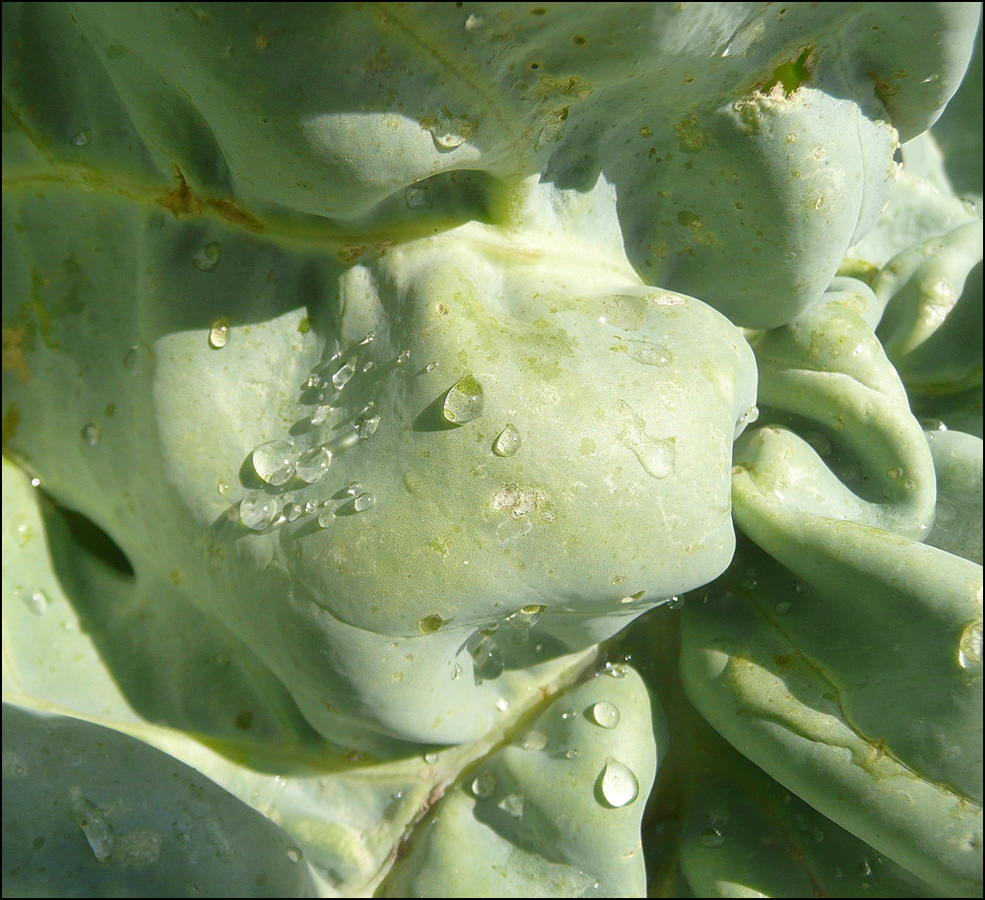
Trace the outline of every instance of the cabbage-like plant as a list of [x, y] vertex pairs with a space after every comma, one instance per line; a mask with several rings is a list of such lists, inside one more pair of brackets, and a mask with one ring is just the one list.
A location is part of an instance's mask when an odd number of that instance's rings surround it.
[[976, 3], [196, 4], [5, 3], [3, 10], [3, 866], [5, 895], [523, 896], [980, 896], [982, 888], [982, 289], [980, 5]]

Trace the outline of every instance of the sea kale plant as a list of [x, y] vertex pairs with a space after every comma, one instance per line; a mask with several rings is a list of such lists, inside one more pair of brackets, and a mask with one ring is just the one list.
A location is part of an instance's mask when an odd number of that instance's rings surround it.
[[982, 84], [978, 3], [4, 3], [3, 8], [3, 867], [5, 896], [981, 896], [982, 886]]

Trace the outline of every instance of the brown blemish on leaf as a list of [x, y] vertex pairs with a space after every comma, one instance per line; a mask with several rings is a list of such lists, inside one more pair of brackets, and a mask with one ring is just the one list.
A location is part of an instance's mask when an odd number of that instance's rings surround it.
[[193, 215], [211, 212], [231, 223], [254, 233], [261, 233], [265, 230], [262, 223], [232, 200], [224, 198], [201, 198], [192, 191], [179, 167], [175, 164], [174, 171], [178, 184], [174, 190], [156, 199], [157, 204], [167, 209], [177, 218], [183, 215]]
[[[21, 382], [27, 381], [30, 375], [24, 354], [24, 329], [20, 327], [6, 327], [2, 327], [2, 371], [16, 371]], [[6, 444], [6, 419], [4, 429], [4, 444]]]

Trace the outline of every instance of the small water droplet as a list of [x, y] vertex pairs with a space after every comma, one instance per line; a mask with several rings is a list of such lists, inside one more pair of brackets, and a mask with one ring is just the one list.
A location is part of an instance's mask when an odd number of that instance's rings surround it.
[[138, 346], [134, 345], [128, 349], [124, 357], [123, 363], [125, 369], [129, 374], [134, 375], [138, 373], [140, 357], [140, 351]]
[[351, 357], [347, 361], [337, 368], [331, 377], [332, 382], [336, 389], [341, 390], [349, 383], [355, 373], [357, 362], [355, 357]]
[[299, 455], [297, 447], [291, 442], [275, 440], [266, 442], [255, 448], [252, 453], [252, 462], [255, 472], [264, 482], [273, 486], [280, 486], [286, 483], [293, 476]]
[[859, 870], [863, 878], [867, 878], [871, 876], [872, 872], [871, 865], [867, 859], [863, 859], [859, 865]]
[[702, 831], [698, 838], [703, 847], [714, 848], [724, 845], [724, 838], [721, 832], [716, 828], [712, 827]]
[[208, 337], [209, 346], [213, 349], [221, 349], [227, 345], [230, 336], [230, 332], [228, 322], [225, 318], [218, 318], [211, 325]]
[[74, 146], [79, 147], [87, 145], [91, 139], [91, 133], [89, 129], [85, 128], [78, 132], [70, 139], [70, 143]]
[[288, 848], [286, 852], [288, 859], [293, 863], [299, 863], [304, 856], [299, 848], [293, 846]]
[[531, 751], [539, 751], [544, 749], [547, 744], [547, 738], [543, 733], [536, 731], [530, 731], [522, 739], [521, 745], [524, 750]]
[[479, 28], [483, 23], [483, 19], [475, 14], [470, 14], [466, 19], [464, 26], [466, 31], [470, 32]]
[[609, 757], [600, 775], [599, 786], [603, 798], [611, 807], [618, 808], [624, 807], [635, 801], [639, 793], [639, 786], [635, 774], [623, 763], [613, 758]]
[[418, 629], [421, 634], [432, 634], [438, 631], [448, 621], [436, 614], [431, 614], [419, 620], [417, 624]]
[[295, 464], [295, 472], [300, 479], [309, 484], [317, 483], [326, 473], [330, 468], [332, 460], [332, 453], [326, 446], [319, 446], [306, 451], [300, 455]]
[[789, 612], [791, 605], [788, 601], [781, 601], [776, 604], [775, 609], [776, 614], [783, 615]]
[[431, 135], [435, 148], [440, 152], [446, 152], [454, 150], [461, 146], [476, 130], [475, 126], [463, 116], [452, 117], [442, 113], [436, 116], [430, 116], [423, 120], [421, 124]]
[[484, 404], [484, 398], [482, 386], [471, 374], [466, 374], [450, 388], [445, 397], [442, 410], [444, 419], [452, 424], [459, 425], [475, 420], [482, 415]]
[[319, 501], [311, 499], [304, 502], [304, 514], [310, 514], [316, 511], [319, 505]]
[[405, 203], [408, 209], [414, 210], [425, 209], [430, 206], [427, 188], [419, 185], [411, 185], [405, 190], [404, 197]]
[[460, 678], [463, 671], [461, 665], [456, 663], [452, 666], [451, 673], [451, 680], [456, 680]]
[[330, 512], [321, 513], [317, 518], [317, 522], [320, 528], [324, 529], [329, 527], [334, 523], [335, 519], [334, 513]]
[[429, 752], [424, 754], [424, 760], [427, 764], [431, 765], [435, 764], [438, 760], [438, 754], [434, 752]]
[[36, 615], [43, 615], [47, 611], [48, 605], [48, 599], [45, 593], [39, 589], [19, 591], [21, 598], [28, 609]]
[[657, 438], [642, 429], [633, 434], [628, 442], [629, 447], [637, 458], [644, 471], [652, 478], [661, 479], [670, 475], [674, 468], [676, 460], [676, 442], [674, 438]]
[[277, 503], [273, 498], [262, 492], [257, 491], [246, 494], [240, 502], [239, 507], [240, 520], [245, 527], [255, 531], [262, 531], [273, 522], [277, 515]]
[[312, 425], [320, 425], [326, 421], [333, 412], [332, 406], [328, 405], [321, 405], [316, 408], [311, 415], [310, 418]]
[[345, 493], [351, 497], [356, 496], [361, 490], [361, 485], [358, 481], [354, 481], [349, 483], [345, 489]]
[[578, 714], [573, 710], [567, 710], [561, 713], [561, 718], [564, 720], [569, 720], [575, 718]]
[[430, 373], [434, 372], [438, 367], [438, 362], [429, 362], [425, 367], [425, 372]]
[[674, 595], [666, 600], [665, 604], [669, 610], [678, 610], [683, 607], [685, 600], [684, 596], [680, 595]]
[[94, 446], [98, 444], [100, 437], [100, 425], [96, 422], [90, 422], [84, 426], [81, 433], [83, 441], [89, 446]]
[[371, 493], [365, 492], [358, 495], [353, 501], [353, 507], [356, 512], [361, 512], [372, 508], [375, 504], [375, 498]]
[[378, 428], [380, 421], [380, 415], [375, 410], [372, 404], [365, 407], [353, 422], [353, 427], [357, 436], [361, 440], [366, 439], [374, 434]]
[[510, 457], [516, 454], [520, 448], [521, 444], [521, 436], [515, 426], [511, 424], [507, 425], [496, 438], [492, 448], [495, 455], [502, 457]]
[[576, 748], [572, 748], [567, 750], [565, 754], [565, 758], [569, 760], [573, 760], [579, 756], [579, 750]]
[[618, 708], [612, 704], [602, 701], [594, 704], [591, 710], [591, 714], [594, 721], [603, 728], [612, 729], [618, 725], [620, 720], [620, 714]]
[[303, 514], [304, 510], [302, 506], [295, 502], [287, 502], [283, 508], [282, 513], [286, 521], [291, 522], [295, 521]]
[[962, 669], [973, 675], [981, 675], [983, 671], [982, 646], [983, 640], [983, 624], [981, 619], [969, 623], [964, 627], [959, 641], [958, 656], [958, 662]]
[[497, 805], [502, 810], [512, 817], [518, 819], [523, 816], [524, 806], [524, 798], [522, 794], [518, 793], [511, 793], [502, 799]]
[[479, 799], [485, 799], [491, 796], [495, 792], [497, 785], [497, 780], [494, 774], [490, 772], [483, 772], [476, 777], [472, 782], [471, 786], [472, 794]]
[[36, 477], [32, 477], [30, 481], [31, 486], [35, 488], [40, 487], [41, 483], [40, 479]]
[[507, 712], [510, 706], [509, 700], [505, 697], [501, 697], [497, 698], [496, 705], [497, 709], [503, 712]]
[[192, 263], [195, 268], [204, 271], [209, 271], [215, 268], [220, 258], [220, 246], [218, 241], [212, 241], [200, 249], [192, 259]]
[[472, 655], [474, 675], [477, 682], [484, 680], [493, 680], [499, 677], [504, 669], [504, 662], [500, 652], [493, 642], [488, 637], [482, 637], [470, 654]]
[[628, 671], [628, 667], [619, 663], [606, 663], [602, 674], [612, 678], [620, 679], [625, 678]]

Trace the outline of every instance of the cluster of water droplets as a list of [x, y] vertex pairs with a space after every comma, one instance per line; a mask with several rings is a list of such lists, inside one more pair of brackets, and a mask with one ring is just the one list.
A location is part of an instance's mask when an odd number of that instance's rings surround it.
[[502, 648], [505, 642], [515, 645], [526, 643], [529, 639], [531, 629], [536, 625], [546, 608], [544, 604], [528, 604], [507, 616], [502, 622], [496, 621], [483, 626], [470, 642], [474, 676], [476, 685], [498, 678], [503, 672], [505, 665]]
[[[315, 522], [318, 528], [329, 528], [339, 515], [349, 515], [365, 512], [375, 505], [375, 497], [358, 482], [352, 482], [325, 498], [322, 484], [337, 458], [372, 437], [379, 429], [381, 418], [372, 400], [362, 404], [356, 414], [343, 418], [342, 408], [354, 406], [354, 398], [377, 392], [379, 379], [409, 361], [410, 353], [407, 349], [380, 366], [366, 357], [366, 350], [377, 338], [374, 331], [336, 352], [312, 371], [300, 387], [302, 404], [310, 408], [309, 415], [291, 430], [298, 435], [267, 441], [255, 447], [250, 456], [251, 467], [265, 488], [248, 492], [237, 505], [240, 524], [253, 531], [263, 532], [301, 520]], [[320, 498], [312, 496], [314, 485], [319, 485]]]

